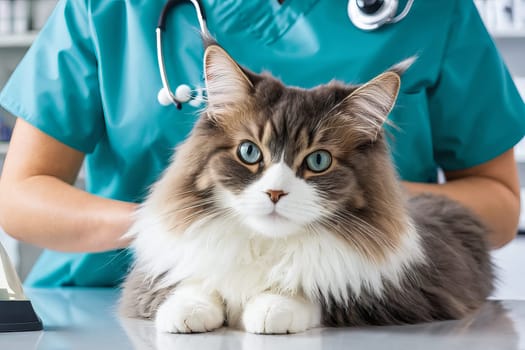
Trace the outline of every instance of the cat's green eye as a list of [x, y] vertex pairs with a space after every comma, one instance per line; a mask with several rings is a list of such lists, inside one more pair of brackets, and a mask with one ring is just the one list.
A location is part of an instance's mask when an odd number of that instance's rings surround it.
[[322, 172], [328, 169], [332, 162], [332, 158], [329, 152], [322, 150], [313, 152], [306, 157], [306, 164], [309, 170], [318, 173]]
[[260, 150], [257, 145], [252, 142], [248, 141], [243, 141], [239, 146], [237, 152], [239, 158], [245, 163], [251, 165], [258, 163], [262, 159], [262, 154]]

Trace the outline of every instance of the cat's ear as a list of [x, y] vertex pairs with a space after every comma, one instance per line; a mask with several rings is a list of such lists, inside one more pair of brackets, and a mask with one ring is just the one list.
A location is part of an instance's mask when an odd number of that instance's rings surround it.
[[418, 60], [418, 56], [414, 55], [390, 67], [387, 71], [393, 72], [400, 76], [400, 77], [404, 75], [407, 70]]
[[375, 141], [383, 126], [396, 101], [400, 86], [400, 76], [396, 73], [392, 71], [387, 71], [353, 91], [342, 103], [348, 115], [352, 116], [353, 123], [358, 123], [357, 128], [369, 141]]
[[208, 104], [208, 110], [214, 114], [220, 114], [226, 110], [241, 106], [247, 102], [250, 93], [253, 89], [253, 84], [240, 67], [228, 54], [224, 49], [217, 45], [211, 45], [206, 48], [204, 55], [204, 67]]

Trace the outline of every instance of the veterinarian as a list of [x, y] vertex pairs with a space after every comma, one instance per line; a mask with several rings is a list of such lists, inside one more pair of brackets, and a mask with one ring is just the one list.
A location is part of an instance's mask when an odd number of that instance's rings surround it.
[[[159, 89], [163, 86], [158, 67], [155, 28], [165, 1], [61, 0], [51, 17], [1, 93], [0, 105], [18, 117], [0, 181], [0, 224], [12, 237], [46, 248], [25, 283], [32, 286], [116, 286], [129, 268], [130, 255], [125, 249], [129, 242], [119, 239], [133, 221], [132, 213], [169, 161], [173, 148], [188, 135], [202, 106], [202, 45], [198, 32], [199, 25], [192, 5], [181, 5], [168, 16], [163, 40], [166, 74], [174, 86], [185, 84], [196, 93], [196, 98], [179, 109], [172, 104], [165, 106], [158, 102]], [[362, 30], [350, 21], [345, 1], [252, 1], [203, 1], [209, 31], [238, 62], [257, 72], [268, 70], [290, 85], [310, 87], [336, 79], [351, 83], [365, 82], [397, 62], [414, 55], [419, 57], [403, 78], [398, 103], [390, 119], [399, 128], [392, 128], [392, 154], [407, 191], [412, 194], [429, 191], [452, 197], [478, 213], [492, 230], [491, 242], [494, 247], [502, 246], [515, 237], [519, 214], [519, 182], [512, 147], [525, 135], [525, 107], [500, 56], [479, 17], [473, 2], [464, 0], [414, 1], [407, 16], [396, 23], [386, 24], [375, 30]], [[86, 191], [73, 186], [83, 163], [85, 167]], [[448, 183], [437, 184], [437, 168], [443, 169]], [[405, 0], [399, 2], [399, 12], [408, 4]]]

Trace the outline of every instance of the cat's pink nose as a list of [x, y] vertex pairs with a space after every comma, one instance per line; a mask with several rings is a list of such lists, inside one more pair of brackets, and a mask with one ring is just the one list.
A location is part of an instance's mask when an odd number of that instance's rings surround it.
[[273, 203], [277, 203], [282, 197], [289, 194], [281, 190], [267, 190], [266, 192], [270, 198]]

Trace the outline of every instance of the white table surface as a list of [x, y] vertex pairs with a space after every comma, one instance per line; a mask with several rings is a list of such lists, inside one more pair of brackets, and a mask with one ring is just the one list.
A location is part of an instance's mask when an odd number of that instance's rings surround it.
[[427, 349], [468, 350], [495, 349], [499, 350], [512, 349], [525, 349], [525, 301], [508, 300], [502, 301], [488, 301], [482, 309], [464, 320], [440, 322], [407, 326], [384, 327], [315, 329], [304, 333], [293, 335], [254, 335], [228, 329], [222, 329], [212, 333], [183, 335], [175, 334], [157, 334], [151, 321], [147, 321], [121, 318], [116, 314], [116, 304], [120, 291], [113, 289], [31, 289], [26, 291], [44, 324], [44, 330], [38, 332], [0, 333], [0, 349], [13, 349], [17, 350], [34, 349], [88, 349], [92, 350], [113, 349], [188, 349], [192, 350], [211, 349], [235, 349], [252, 350], [267, 349], [284, 350], [325, 349], [335, 350], [342, 349]]
[[516, 299], [525, 300], [525, 235], [522, 234], [508, 244], [501, 248], [492, 251], [492, 260], [495, 266], [496, 274], [497, 278], [495, 291], [491, 297], [502, 300], [511, 299]]

